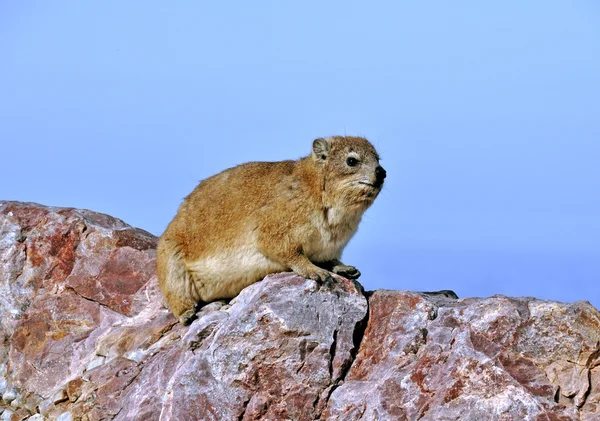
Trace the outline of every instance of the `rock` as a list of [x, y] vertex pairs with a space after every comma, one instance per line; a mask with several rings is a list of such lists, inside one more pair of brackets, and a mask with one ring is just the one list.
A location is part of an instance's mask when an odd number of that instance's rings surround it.
[[9, 409], [3, 409], [5, 410], [0, 410], [0, 420], [5, 421], [10, 421], [12, 417], [14, 414], [14, 412]]
[[590, 390], [598, 391], [600, 383], [596, 368], [600, 363], [600, 314], [588, 302], [578, 302], [571, 305], [525, 298], [516, 299], [499, 296], [483, 299], [435, 299], [415, 293], [392, 291], [376, 291], [369, 299], [370, 311], [369, 322], [357, 356], [345, 381], [331, 396], [324, 419], [377, 419], [464, 420], [564, 420], [599, 419], [598, 395], [588, 395]]
[[190, 327], [181, 327], [163, 305], [154, 271], [156, 238], [109, 216], [83, 210], [46, 207], [30, 203], [0, 202], [0, 383], [2, 419], [59, 420], [273, 420], [358, 419], [381, 420], [600, 420], [600, 314], [587, 301], [568, 304], [525, 298], [456, 299], [452, 292], [426, 293], [381, 290], [365, 295], [354, 282], [338, 277], [332, 286], [323, 288], [293, 274], [275, 274], [247, 288], [230, 303], [216, 302], [205, 306]]

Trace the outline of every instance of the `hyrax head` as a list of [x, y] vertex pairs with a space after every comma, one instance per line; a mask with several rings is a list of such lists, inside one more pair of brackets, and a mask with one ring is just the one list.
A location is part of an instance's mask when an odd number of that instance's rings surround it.
[[339, 136], [324, 138], [318, 138], [313, 141], [312, 157], [324, 170], [324, 188], [325, 192], [348, 204], [352, 203], [370, 205], [380, 191], [387, 173], [379, 163], [379, 155], [371, 143], [363, 137]]

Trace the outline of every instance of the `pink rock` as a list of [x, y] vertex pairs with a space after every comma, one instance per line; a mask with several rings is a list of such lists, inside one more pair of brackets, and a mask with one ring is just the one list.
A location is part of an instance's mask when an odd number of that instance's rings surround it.
[[600, 314], [587, 302], [568, 304], [524, 298], [517, 299], [498, 296], [485, 299], [454, 300], [401, 291], [376, 291], [369, 299], [370, 311], [369, 322], [357, 356], [345, 381], [332, 395], [323, 417], [327, 419], [356, 419], [485, 420], [561, 420], [600, 419], [597, 393], [588, 396], [589, 391], [600, 389], [599, 378], [588, 375], [600, 362]]
[[340, 278], [329, 288], [318, 288], [315, 283], [292, 274], [275, 274], [247, 288], [230, 303], [216, 302], [204, 307], [191, 327], [180, 326], [164, 306], [157, 286], [154, 265], [156, 238], [109, 216], [83, 210], [44, 207], [31, 203], [0, 202], [0, 390], [2, 419], [119, 420], [311, 420], [320, 419], [417, 420], [600, 420], [600, 313], [586, 302], [568, 304], [525, 298], [454, 299], [404, 291], [376, 291], [367, 297], [350, 281]]

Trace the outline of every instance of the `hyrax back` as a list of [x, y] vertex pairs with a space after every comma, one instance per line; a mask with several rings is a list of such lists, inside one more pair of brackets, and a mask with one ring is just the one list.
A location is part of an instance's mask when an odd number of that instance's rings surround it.
[[316, 139], [313, 143], [312, 154], [296, 161], [266, 162], [251, 162], [228, 169], [201, 182], [191, 194], [187, 196], [159, 241], [157, 252], [158, 275], [160, 287], [171, 310], [185, 325], [193, 319], [196, 307], [199, 303], [234, 297], [244, 288], [271, 273], [291, 270], [304, 277], [320, 281], [330, 278], [330, 271], [351, 278], [357, 278], [361, 274], [355, 267], [343, 265], [339, 259], [345, 246], [356, 231], [363, 213], [374, 201], [381, 189], [386, 173], [379, 163], [379, 157], [374, 147], [363, 137], [336, 137]]

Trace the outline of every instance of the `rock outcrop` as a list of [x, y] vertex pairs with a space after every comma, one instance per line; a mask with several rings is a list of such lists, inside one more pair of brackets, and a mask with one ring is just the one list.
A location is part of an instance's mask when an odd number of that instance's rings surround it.
[[328, 289], [292, 274], [277, 274], [247, 288], [230, 303], [215, 302], [203, 308], [190, 328], [181, 326], [163, 306], [154, 271], [156, 237], [109, 216], [83, 210], [45, 207], [30, 203], [0, 202], [0, 418], [6, 420], [283, 420], [521, 420], [600, 420], [600, 313], [587, 302], [569, 304], [525, 298], [452, 299], [443, 295], [381, 290], [365, 294], [352, 282], [339, 277]]

